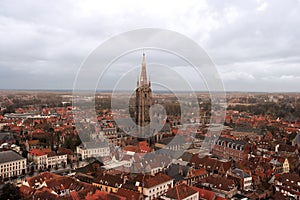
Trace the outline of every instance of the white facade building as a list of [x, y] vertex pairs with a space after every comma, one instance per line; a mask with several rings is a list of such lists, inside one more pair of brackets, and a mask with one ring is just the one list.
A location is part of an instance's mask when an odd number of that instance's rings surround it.
[[[143, 190], [143, 195], [145, 196], [145, 200], [150, 200], [155, 199], [163, 194], [173, 187], [173, 179], [165, 174], [160, 173], [155, 176], [152, 176], [145, 179]], [[141, 185], [143, 184], [141, 183], [140, 183]]]
[[37, 169], [42, 169], [50, 167], [55, 167], [56, 165], [61, 166], [65, 164], [67, 164], [67, 154], [62, 153], [53, 151], [48, 151], [45, 149], [35, 149], [37, 148], [33, 149], [28, 153], [28, 159], [29, 161], [33, 161], [37, 166]]
[[109, 147], [107, 143], [97, 143], [87, 142], [82, 145], [76, 147], [76, 152], [81, 155], [82, 159], [84, 159], [92, 157], [105, 157], [110, 155], [110, 151]]
[[28, 160], [33, 162], [37, 165], [38, 169], [40, 169], [44, 168], [48, 166], [48, 162], [47, 155], [43, 150], [39, 149], [35, 149], [37, 148], [33, 149], [28, 153]]
[[231, 171], [230, 175], [237, 178], [241, 181], [241, 189], [245, 191], [248, 191], [253, 189], [252, 176], [251, 176], [242, 170], [237, 168], [236, 168]]
[[289, 163], [287, 158], [285, 158], [283, 164], [283, 173], [289, 173], [290, 169]]
[[59, 166], [66, 165], [67, 163], [67, 154], [64, 154], [52, 152], [47, 154], [47, 160], [48, 166], [55, 167], [56, 165]]
[[2, 179], [21, 175], [26, 172], [26, 158], [24, 158], [20, 155], [17, 153], [13, 151], [2, 151], [4, 152], [0, 152], [0, 175]]

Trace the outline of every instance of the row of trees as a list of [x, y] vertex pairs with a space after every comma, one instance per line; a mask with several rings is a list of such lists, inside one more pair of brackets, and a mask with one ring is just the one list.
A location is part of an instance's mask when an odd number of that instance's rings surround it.
[[288, 120], [293, 120], [300, 117], [300, 102], [295, 105], [294, 105], [290, 103], [281, 103], [268, 102], [264, 103], [249, 105], [237, 105], [231, 106], [233, 105], [228, 106], [228, 109], [235, 110], [237, 110], [241, 112], [247, 112], [252, 113], [255, 115], [269, 115], [274, 117], [275, 118], [279, 117], [280, 118], [284, 118]]

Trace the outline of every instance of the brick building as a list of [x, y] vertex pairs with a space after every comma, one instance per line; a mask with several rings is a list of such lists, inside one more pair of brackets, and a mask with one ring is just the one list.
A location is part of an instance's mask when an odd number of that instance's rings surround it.
[[249, 144], [247, 142], [243, 141], [230, 139], [228, 138], [220, 137], [219, 139], [215, 141], [215, 145], [212, 150], [212, 154], [215, 156], [222, 158], [228, 159], [232, 159], [235, 161], [240, 161], [246, 158], [248, 154], [246, 150], [249, 148]]

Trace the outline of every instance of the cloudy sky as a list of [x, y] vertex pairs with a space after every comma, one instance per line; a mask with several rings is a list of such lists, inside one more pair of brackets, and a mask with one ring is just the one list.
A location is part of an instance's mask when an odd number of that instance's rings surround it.
[[300, 91], [300, 0], [278, 0], [268, 1], [262, 0], [232, 1], [215, 0], [167, 1], [154, 0], [148, 1], [139, 0], [135, 1], [88, 1], [40, 1], [26, 0], [22, 1], [8, 0], [0, 0], [0, 89], [72, 89], [76, 74], [81, 64], [95, 48], [112, 36], [135, 29], [144, 28], [162, 28], [172, 30], [185, 35], [198, 43], [207, 53], [216, 65], [227, 91]]

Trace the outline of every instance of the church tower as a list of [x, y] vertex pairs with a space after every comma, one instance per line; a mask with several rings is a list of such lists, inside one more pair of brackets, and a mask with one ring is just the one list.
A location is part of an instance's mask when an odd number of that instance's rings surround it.
[[152, 93], [150, 80], [148, 81], [147, 77], [146, 66], [145, 53], [143, 53], [142, 66], [140, 77], [138, 81], [137, 82], [137, 88], [135, 92], [136, 93], [135, 112], [135, 117], [136, 123], [140, 128], [139, 127], [140, 134], [148, 135], [150, 133], [145, 133], [146, 129], [142, 128], [150, 124], [150, 108], [152, 104]]

